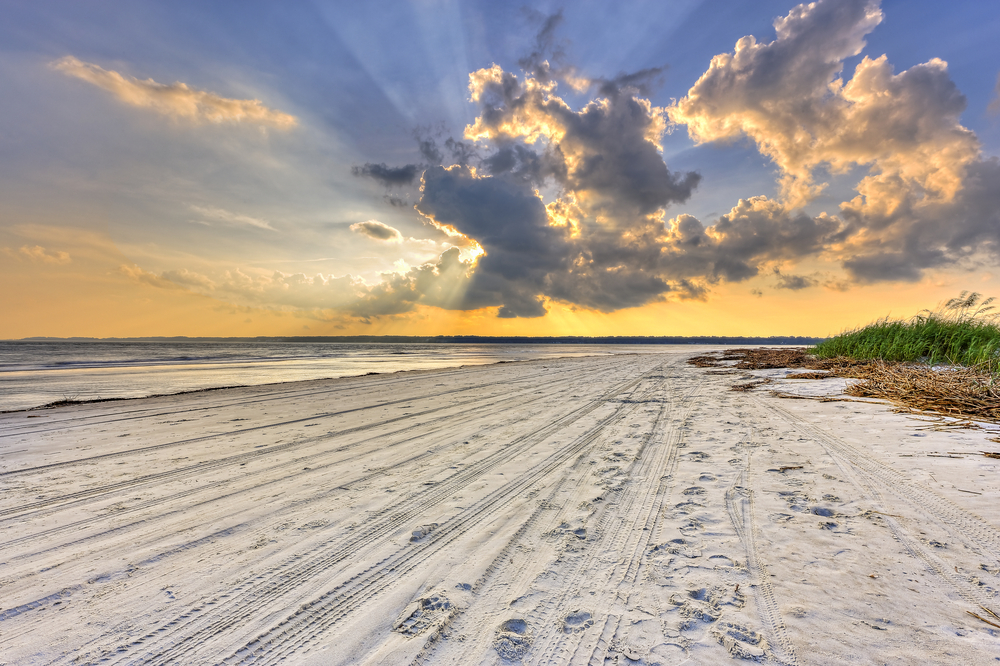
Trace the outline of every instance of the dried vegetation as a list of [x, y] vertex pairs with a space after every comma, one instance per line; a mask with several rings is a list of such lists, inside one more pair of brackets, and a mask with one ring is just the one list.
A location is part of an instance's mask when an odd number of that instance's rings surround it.
[[[818, 358], [804, 348], [787, 349], [737, 349], [693, 358], [687, 362], [702, 368], [730, 368], [738, 370], [756, 370], [782, 368], [800, 368], [808, 371], [787, 375], [793, 379], [819, 379], [829, 377], [841, 377], [859, 379], [844, 391], [850, 396], [883, 399], [910, 409], [996, 421], [1000, 421], [1000, 379], [982, 367], [966, 367], [956, 366], [932, 367], [925, 364], [842, 357]], [[759, 380], [735, 385], [732, 390], [748, 391], [767, 382]]]

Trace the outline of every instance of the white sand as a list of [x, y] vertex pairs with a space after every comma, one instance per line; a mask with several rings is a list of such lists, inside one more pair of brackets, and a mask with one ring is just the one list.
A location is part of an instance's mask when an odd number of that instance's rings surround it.
[[[728, 390], [740, 376], [708, 374], [683, 362], [696, 350], [680, 354], [580, 358], [309, 382], [0, 415], [0, 664], [142, 663], [483, 664], [725, 664], [742, 657], [775, 664], [995, 664], [1000, 656], [1000, 632], [966, 612], [1000, 611], [1000, 462], [977, 453], [1000, 448], [983, 430], [948, 428], [892, 412], [886, 405], [775, 398], [764, 386], [749, 394]], [[839, 380], [787, 382], [780, 390], [829, 391]]]

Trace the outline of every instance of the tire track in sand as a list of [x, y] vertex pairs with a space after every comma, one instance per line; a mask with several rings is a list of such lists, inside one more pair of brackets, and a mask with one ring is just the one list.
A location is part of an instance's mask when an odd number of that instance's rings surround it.
[[[252, 385], [210, 388], [136, 398], [113, 399], [96, 403], [80, 403], [80, 406], [155, 399], [167, 399], [194, 394], [218, 396], [218, 400], [203, 400], [199, 406], [163, 411], [162, 407], [154, 407], [117, 411], [115, 416], [100, 421], [90, 420], [102, 418], [102, 414], [71, 416], [38, 424], [15, 421], [0, 425], [0, 437], [27, 435], [141, 419], [157, 418], [194, 413], [218, 409], [241, 408], [252, 405], [338, 394], [353, 391], [370, 392], [398, 384], [406, 384], [420, 378], [420, 375], [397, 376], [393, 374], [380, 377], [366, 375], [316, 379]], [[511, 362], [501, 362], [480, 366], [462, 366], [455, 368], [435, 370], [442, 378], [473, 374], [491, 365]], [[287, 385], [292, 388], [302, 383], [328, 382], [339, 381], [341, 385], [329, 388], [315, 389], [290, 388], [284, 391], [274, 390], [276, 386]], [[266, 396], [243, 396], [233, 399], [225, 395], [227, 391], [240, 389], [248, 391], [267, 390]], [[0, 417], [6, 414], [15, 416], [33, 411], [42, 411], [37, 408], [0, 413]], [[555, 362], [562, 359], [521, 360], [516, 363], [528, 363]], [[53, 424], [61, 427], [52, 429]]]
[[[529, 563], [527, 557], [522, 557], [513, 571], [503, 565], [505, 559], [501, 557], [495, 560], [494, 569], [489, 578], [473, 589], [474, 594], [481, 598], [493, 598], [501, 593], [497, 591], [490, 593], [497, 585], [505, 587], [508, 581], [517, 580]], [[478, 640], [468, 640], [463, 643], [465, 649], [456, 658], [459, 663], [470, 663], [490, 648], [492, 636], [489, 632], [478, 631], [479, 636]], [[629, 399], [628, 404], [635, 405], [630, 410], [620, 412], [620, 417], [603, 425], [603, 431], [630, 416], [638, 409], [638, 405], [649, 404], [651, 395], [658, 389], [656, 385], [644, 390], [637, 398]], [[485, 616], [476, 609], [470, 609], [469, 613], [462, 619], [461, 626], [487, 627], [497, 625], [500, 620], [497, 614]], [[432, 636], [427, 639], [428, 646], [419, 653], [413, 663], [433, 663], [433, 648], [437, 646], [437, 640], [441, 633], [450, 628], [448, 623], [438, 628]], [[576, 469], [576, 465], [566, 468], [561, 478], [542, 503], [544, 507], [555, 508], [554, 501], [568, 479]], [[523, 529], [518, 531], [505, 546], [505, 552], [515, 547], [518, 541], [525, 535], [527, 530]], [[554, 524], [565, 518], [569, 507], [564, 506], [550, 517], [548, 522]], [[575, 485], [578, 488], [584, 485], [589, 477], [584, 473], [577, 478]], [[449, 623], [462, 613], [457, 608], [449, 619]], [[664, 412], [663, 401], [656, 401], [660, 403], [659, 416]], [[658, 379], [661, 375], [649, 375], [648, 380]], [[647, 434], [642, 446], [648, 443], [651, 436]], [[577, 459], [578, 465], [586, 456], [582, 454]], [[575, 493], [570, 493], [570, 497], [574, 497]], [[459, 628], [454, 631], [463, 631]]]
[[[601, 419], [587, 431], [511, 482], [494, 491], [458, 516], [435, 529], [426, 543], [418, 544], [419, 554], [405, 548], [323, 595], [227, 659], [226, 663], [275, 663], [310, 645], [331, 627], [359, 606], [388, 588], [396, 579], [409, 573], [435, 553], [462, 536], [473, 526], [482, 523], [517, 497], [553, 472], [565, 466], [567, 460], [580, 455], [598, 440], [607, 425], [623, 418], [631, 407], [623, 402], [615, 411]], [[635, 389], [651, 371], [604, 395], [602, 403], [617, 394]]]
[[[630, 389], [643, 380], [639, 377], [624, 382], [558, 420], [515, 439], [510, 445], [497, 451], [484, 460], [413, 496], [401, 498], [397, 503], [369, 519], [358, 533], [321, 545], [305, 554], [301, 554], [257, 577], [247, 587], [204, 603], [212, 606], [211, 623], [207, 628], [184, 623], [190, 630], [186, 636], [174, 640], [181, 628], [175, 626], [164, 639], [164, 649], [145, 652], [141, 658], [144, 663], [166, 663], [198, 647], [202, 642], [243, 621], [246, 604], [261, 607], [280, 596], [284, 590], [306, 582], [312, 573], [319, 573], [357, 554], [359, 549], [388, 538], [421, 513], [506, 461], [518, 451], [529, 448], [535, 443], [572, 424], [605, 404], [610, 397]], [[137, 647], [163, 633], [157, 628], [129, 646]], [[438, 535], [427, 543], [437, 543], [449, 530], [442, 526], [432, 534]], [[348, 581], [315, 602], [325, 600], [352, 581]], [[416, 549], [409, 547], [403, 550], [407, 557]]]
[[[883, 494], [895, 495], [907, 509], [922, 514], [984, 558], [1000, 564], [1000, 532], [977, 515], [965, 510], [928, 489], [919, 487], [908, 480], [899, 472], [853, 446], [796, 416], [781, 406], [754, 397], [754, 401], [763, 409], [771, 411], [801, 433], [817, 442], [858, 490], [880, 507], [888, 507]], [[929, 571], [933, 572], [967, 602], [977, 606], [992, 604], [997, 600], [992, 597], [987, 598], [979, 589], [961, 576], [908, 532], [900, 521], [890, 515], [881, 515], [899, 542], [917, 559], [923, 562]]]
[[[252, 482], [253, 478], [269, 474], [279, 469], [297, 467], [307, 463], [311, 465], [310, 472], [316, 472], [350, 462], [358, 457], [368, 455], [365, 450], [355, 456], [320, 465], [314, 465], [319, 459], [357, 448], [374, 440], [386, 438], [403, 433], [412, 434], [414, 427], [427, 426], [428, 422], [379, 434], [341, 446], [242, 474], [237, 481], [241, 483]], [[42, 551], [21, 554], [7, 559], [6, 563], [30, 556], [104, 537], [112, 533], [120, 534], [135, 526], [149, 526], [151, 520], [159, 520], [169, 515], [186, 512], [194, 508], [243, 493], [259, 491], [264, 486], [288, 482], [286, 477], [239, 489], [233, 492], [207, 499], [166, 514], [161, 514], [79, 539], [67, 544], [58, 544]], [[44, 508], [30, 511], [0, 520], [0, 526], [6, 523], [44, 514], [46, 508], [60, 504], [47, 512], [58, 511], [106, 495], [130, 491], [139, 486], [153, 483], [163, 478], [151, 480], [134, 479], [129, 482], [91, 489], [92, 497], [66, 502], [68, 495], [52, 498], [46, 502], [40, 502]], [[5, 542], [0, 543], [0, 552], [21, 544], [69, 531], [76, 531], [93, 524], [107, 520], [107, 516], [102, 514], [72, 522]], [[133, 504], [126, 510], [116, 512], [116, 518], [212, 490], [228, 482], [218, 482]], [[480, 411], [492, 409], [507, 409], [507, 405], [524, 399], [523, 391], [532, 391], [536, 386], [528, 386], [515, 396], [477, 405], [469, 409], [437, 418], [452, 419], [466, 419]], [[311, 443], [320, 443], [343, 435], [375, 428], [393, 421], [387, 420], [347, 431], [327, 433], [313, 438], [309, 441], [299, 440], [293, 444], [305, 446]], [[440, 446], [395, 463], [399, 465], [418, 462], [440, 452]], [[361, 477], [342, 482], [336, 490], [344, 490], [344, 486], [365, 482], [379, 477], [383, 472], [376, 471]], [[573, 389], [572, 385], [556, 395], [549, 394], [540, 398], [533, 395], [528, 396], [527, 404], [543, 400], [555, 399]], [[383, 450], [399, 446], [430, 433], [420, 433], [386, 445]], [[446, 406], [439, 409], [457, 409], [481, 401], [481, 397]], [[570, 384], [574, 378], [570, 376], [558, 382], [549, 382], [550, 388], [555, 384]], [[442, 423], [438, 419], [430, 425], [439, 429]], [[399, 420], [421, 416], [421, 414], [411, 414]], [[190, 480], [193, 475], [187, 474], [183, 477]], [[215, 467], [199, 468], [206, 471]], [[329, 492], [321, 497], [328, 498]], [[232, 464], [240, 461], [238, 457]], [[268, 451], [275, 451], [272, 446]]]
[[[675, 391], [668, 390], [665, 397], [653, 398], [654, 394], [664, 389], [660, 381], [631, 402], [638, 404], [659, 403], [652, 425], [647, 429], [628, 474], [632, 482], [619, 492], [618, 501], [607, 507], [592, 534], [600, 535], [599, 540], [588, 543], [581, 562], [566, 562], [562, 568], [570, 571], [569, 578], [558, 585], [562, 592], [525, 616], [533, 635], [533, 651], [544, 650], [541, 656], [529, 657], [532, 662], [549, 663], [555, 655], [559, 656], [555, 663], [583, 656], [578, 654], [585, 638], [589, 639], [600, 627], [579, 635], [564, 635], [559, 617], [569, 612], [567, 605], [570, 594], [576, 593], [586, 579], [606, 581], [593, 586], [606, 592], [599, 600], [586, 602], [604, 608], [612, 605], [627, 605], [627, 592], [620, 589], [636, 578], [661, 508], [672, 486], [678, 444], [683, 438], [683, 429], [675, 428], [664, 433], [666, 416], [686, 405], [687, 409], [678, 414], [674, 421], [684, 424], [692, 408], [691, 401], [701, 387], [700, 383], [678, 399]], [[451, 642], [451, 647], [461, 647], [460, 652], [441, 655], [463, 663], [479, 661], [484, 653], [490, 651], [491, 633], [482, 631], [482, 627], [492, 627], [509, 616], [510, 611], [480, 611], [474, 606], [469, 608], [459, 626], [451, 628], [452, 633], [463, 632], [463, 627], [474, 628], [459, 645]], [[433, 663], [439, 644], [436, 637], [447, 627], [442, 627], [428, 641], [428, 646], [419, 653], [414, 663]], [[612, 549], [623, 556], [609, 572], [594, 565], [595, 557]], [[516, 571], [505, 570], [496, 585], [503, 586], [519, 576], [523, 566], [518, 566]], [[490, 592], [491, 588], [476, 593], [478, 598], [493, 599], [502, 592]], [[650, 375], [651, 380], [669, 379], [667, 375]], [[480, 636], [474, 640], [468, 639], [470, 634]]]
[[755, 486], [751, 472], [753, 448], [761, 445], [755, 428], [751, 426], [746, 441], [739, 444], [743, 457], [743, 464], [733, 482], [725, 492], [726, 507], [735, 531], [743, 546], [752, 583], [752, 587], [759, 618], [764, 628], [775, 659], [780, 663], [792, 666], [798, 663], [793, 645], [788, 637], [786, 629], [773, 588], [770, 583], [770, 575], [760, 556], [756, 538], [757, 528], [755, 517]]
[[[112, 484], [90, 488], [0, 510], [0, 526], [8, 521], [20, 521], [41, 511], [57, 505], [62, 509], [102, 495], [131, 490], [138, 487], [179, 478], [190, 478], [197, 474], [223, 466], [246, 463], [258, 458], [323, 442], [330, 439], [375, 429], [391, 424], [431, 415], [473, 404], [484, 399], [480, 396], [457, 403], [453, 403], [349, 428], [249, 451], [143, 476]], [[133, 453], [147, 451], [151, 449], [197, 442], [234, 433], [221, 433], [198, 438], [182, 440], [134, 450]], [[233, 432], [239, 434], [291, 423], [312, 421], [318, 416]], [[121, 457], [125, 451], [79, 460], [79, 464], [88, 464], [99, 459]], [[51, 465], [0, 473], [0, 476], [50, 468]], [[380, 403], [374, 407], [382, 407], [399, 402], [413, 402], [413, 400], [400, 400], [389, 403]], [[361, 410], [347, 410], [330, 414], [334, 416]], [[536, 376], [515, 383], [526, 383], [537, 380]], [[534, 389], [536, 384], [529, 384], [524, 390]], [[511, 389], [506, 386], [503, 395], [509, 395]], [[67, 467], [70, 462], [52, 464]]]
[[[497, 385], [497, 381], [489, 381], [417, 397], [411, 396], [393, 400], [364, 405], [347, 409], [321, 413], [305, 417], [281, 421], [168, 442], [92, 456], [0, 472], [0, 478], [13, 477], [48, 470], [141, 454], [187, 444], [199, 443], [221, 438], [248, 434], [285, 426], [289, 426], [366, 411], [383, 408], [417, 400], [431, 399]], [[517, 380], [510, 383], [524, 383], [548, 377], [547, 373], [539, 372], [532, 376]], [[422, 415], [421, 412], [405, 416], [397, 417], [395, 421]], [[361, 425], [359, 428], [350, 429], [337, 434], [343, 434], [367, 427]], [[448, 407], [426, 410], [426, 414]], [[281, 445], [284, 449], [294, 444]], [[270, 451], [281, 450], [271, 447]], [[385, 423], [394, 421], [380, 421]]]
[[[587, 548], [584, 558], [568, 582], [560, 586], [561, 593], [554, 602], [545, 606], [543, 613], [536, 621], [540, 627], [539, 642], [543, 649], [539, 662], [604, 664], [610, 646], [619, 632], [621, 620], [628, 610], [629, 591], [628, 583], [637, 577], [654, 531], [653, 527], [673, 487], [679, 445], [685, 436], [682, 427], [668, 429], [667, 417], [673, 415], [680, 426], [686, 424], [701, 386], [699, 382], [679, 399], [671, 397], [662, 401], [629, 476], [633, 480], [622, 493], [616, 509], [606, 508], [598, 529], [600, 540]], [[581, 588], [586, 579], [600, 592], [592, 603], [596, 609], [593, 627], [580, 633], [564, 634], [562, 620], [573, 610], [568, 598]], [[609, 568], [595, 564], [597, 556], [607, 552], [619, 553], [618, 561]], [[604, 609], [613, 609], [602, 619], [599, 614]]]

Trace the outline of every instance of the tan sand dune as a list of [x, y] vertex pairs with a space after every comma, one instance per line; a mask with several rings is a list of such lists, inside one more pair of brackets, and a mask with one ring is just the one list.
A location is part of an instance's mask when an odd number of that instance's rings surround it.
[[609, 664], [725, 664], [750, 659], [772, 664], [993, 664], [1000, 655], [1000, 630], [968, 613], [999, 623], [988, 611], [1000, 612], [1000, 461], [979, 453], [1000, 449], [987, 432], [896, 414], [883, 404], [779, 399], [765, 391], [835, 392], [841, 380], [779, 381], [746, 393], [728, 390], [746, 374], [724, 375], [684, 365], [702, 347], [669, 353], [550, 360], [256, 387], [0, 415], [0, 663], [7, 664]]

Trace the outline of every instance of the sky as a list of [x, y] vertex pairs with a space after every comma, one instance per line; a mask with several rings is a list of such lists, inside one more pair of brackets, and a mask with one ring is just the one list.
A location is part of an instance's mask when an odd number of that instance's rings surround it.
[[982, 1], [823, 0], [807, 5], [770, 1], [521, 2], [422, 0], [407, 2], [55, 2], [0, 3], [0, 339], [36, 336], [481, 335], [830, 335], [886, 315], [906, 317], [967, 290], [1000, 297], [1000, 6]]

